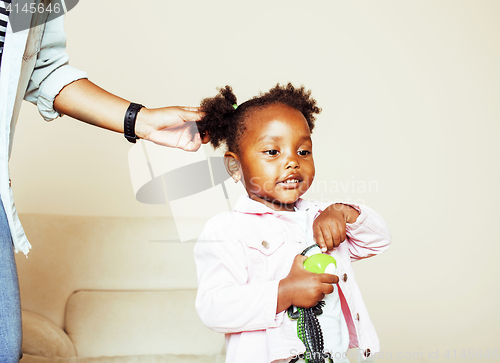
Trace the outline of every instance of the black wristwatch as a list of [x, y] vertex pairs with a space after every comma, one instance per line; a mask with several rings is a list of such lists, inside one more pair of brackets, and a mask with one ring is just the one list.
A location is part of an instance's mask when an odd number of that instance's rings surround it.
[[135, 125], [138, 112], [145, 106], [138, 104], [134, 103], [130, 103], [125, 115], [124, 120], [124, 135], [127, 140], [132, 143], [135, 143], [138, 138], [135, 132]]

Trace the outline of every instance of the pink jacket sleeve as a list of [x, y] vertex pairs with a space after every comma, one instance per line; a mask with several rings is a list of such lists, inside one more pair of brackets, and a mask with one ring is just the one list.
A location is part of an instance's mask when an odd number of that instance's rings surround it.
[[267, 281], [259, 283], [248, 284], [247, 264], [244, 248], [234, 237], [228, 236], [211, 220], [207, 224], [194, 249], [194, 255], [198, 278], [198, 291], [196, 301], [196, 309], [203, 323], [212, 330], [223, 333], [235, 333], [245, 331], [261, 330], [281, 325], [282, 319], [282, 314], [276, 314], [277, 296], [279, 281]]
[[351, 205], [361, 212], [355, 223], [347, 224], [346, 230], [351, 261], [355, 261], [373, 256], [381, 253], [385, 251], [389, 248], [391, 241], [391, 237], [390, 230], [381, 216], [372, 209], [366, 206]]

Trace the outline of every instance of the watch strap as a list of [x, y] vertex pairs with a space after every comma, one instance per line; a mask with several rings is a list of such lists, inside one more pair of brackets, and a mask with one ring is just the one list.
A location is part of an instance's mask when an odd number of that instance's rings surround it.
[[130, 103], [129, 107], [127, 109], [124, 119], [124, 135], [127, 140], [132, 143], [135, 143], [138, 138], [135, 132], [135, 125], [138, 112], [144, 107], [143, 105], [134, 103]]

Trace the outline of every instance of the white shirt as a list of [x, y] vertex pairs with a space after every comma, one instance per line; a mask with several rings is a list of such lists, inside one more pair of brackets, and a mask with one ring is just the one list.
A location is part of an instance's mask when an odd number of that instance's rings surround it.
[[[317, 316], [319, 322], [322, 330], [324, 343], [324, 351], [330, 353], [336, 363], [348, 363], [347, 354], [349, 346], [349, 334], [346, 322], [342, 312], [338, 288], [335, 284], [334, 291], [330, 294], [326, 295], [324, 299], [325, 305], [322, 309], [323, 313]], [[299, 210], [295, 207], [295, 212], [276, 212], [295, 222], [301, 228], [306, 239], [306, 247], [312, 246], [316, 243], [313, 238], [313, 232], [308, 223], [308, 219], [307, 212]], [[315, 254], [322, 253], [318, 246], [309, 250], [305, 255], [309, 257]], [[341, 263], [341, 259], [336, 250], [329, 254], [336, 259], [337, 264]], [[326, 271], [327, 273], [336, 274], [338, 269], [335, 267]], [[286, 362], [287, 360], [275, 362], [278, 363]]]

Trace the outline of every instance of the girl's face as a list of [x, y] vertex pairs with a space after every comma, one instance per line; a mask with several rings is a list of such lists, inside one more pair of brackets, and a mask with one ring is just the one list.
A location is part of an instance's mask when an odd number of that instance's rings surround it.
[[231, 154], [240, 161], [242, 181], [250, 198], [260, 202], [277, 211], [294, 211], [294, 204], [298, 198], [308, 190], [314, 178], [315, 170], [312, 152], [312, 143], [308, 123], [301, 112], [289, 106], [281, 104], [275, 104], [253, 112], [245, 121], [246, 129], [241, 141], [239, 155]]

